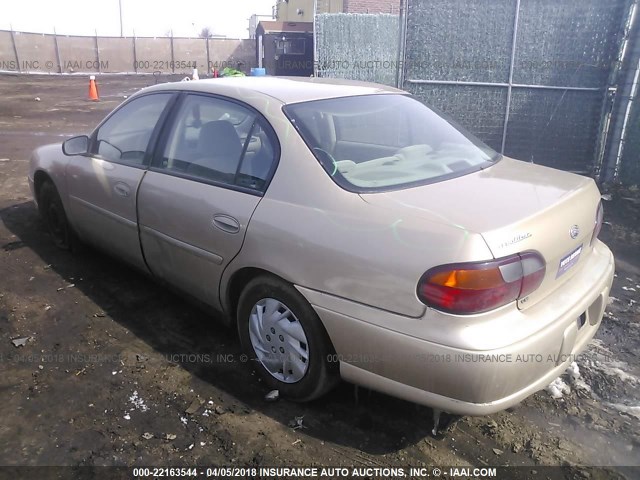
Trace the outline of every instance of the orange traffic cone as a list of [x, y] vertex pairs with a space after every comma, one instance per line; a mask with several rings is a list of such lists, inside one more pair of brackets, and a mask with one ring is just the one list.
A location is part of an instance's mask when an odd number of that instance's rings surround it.
[[89, 100], [94, 101], [99, 101], [97, 86], [94, 75], [90, 75], [89, 88]]

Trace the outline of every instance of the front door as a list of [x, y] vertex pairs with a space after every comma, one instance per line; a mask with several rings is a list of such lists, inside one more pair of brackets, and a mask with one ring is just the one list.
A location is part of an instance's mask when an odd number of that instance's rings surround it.
[[151, 139], [173, 94], [167, 93], [147, 95], [131, 100], [109, 116], [93, 135], [89, 156], [72, 156], [67, 166], [70, 216], [73, 227], [83, 239], [140, 268], [146, 269], [139, 243], [136, 209], [136, 193], [151, 157]]

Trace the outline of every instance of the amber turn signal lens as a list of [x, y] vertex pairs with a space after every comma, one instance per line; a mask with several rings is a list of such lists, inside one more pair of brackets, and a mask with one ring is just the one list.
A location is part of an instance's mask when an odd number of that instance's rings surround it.
[[525, 252], [498, 259], [487, 261], [444, 265], [430, 269], [423, 275], [418, 284], [417, 294], [421, 301], [427, 305], [446, 312], [460, 314], [472, 314], [486, 312], [522, 298], [536, 290], [543, 281], [546, 268], [544, 260], [538, 252]]

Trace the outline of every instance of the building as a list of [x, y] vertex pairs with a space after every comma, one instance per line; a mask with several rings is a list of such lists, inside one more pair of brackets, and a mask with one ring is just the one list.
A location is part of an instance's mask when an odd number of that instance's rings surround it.
[[386, 14], [399, 14], [400, 0], [277, 0], [274, 8], [276, 21], [260, 20], [255, 35], [258, 67], [265, 68], [268, 75], [308, 76], [314, 75], [314, 10], [319, 14], [333, 13]]
[[276, 7], [276, 20], [281, 21], [308, 22], [313, 22], [314, 10], [314, 6], [317, 2], [318, 13], [339, 13], [343, 12], [343, 4], [345, 0], [281, 0], [277, 0]]
[[343, 0], [344, 5], [343, 13], [365, 13], [376, 14], [381, 13], [396, 14], [400, 14], [400, 0]]
[[314, 64], [313, 22], [297, 22], [261, 21], [256, 30], [256, 45], [257, 63], [259, 67], [265, 68], [268, 75], [291, 76], [311, 76], [314, 72]]
[[399, 14], [400, 4], [400, 0], [277, 0], [276, 9], [276, 19], [279, 21], [309, 22], [313, 22], [313, 18], [314, 6], [317, 6], [317, 13], [369, 13], [373, 14], [384, 13]]
[[249, 19], [249, 26], [248, 30], [249, 34], [249, 39], [256, 39], [256, 30], [258, 25], [260, 21], [269, 21], [275, 19], [275, 6], [273, 15], [261, 15], [253, 14]]

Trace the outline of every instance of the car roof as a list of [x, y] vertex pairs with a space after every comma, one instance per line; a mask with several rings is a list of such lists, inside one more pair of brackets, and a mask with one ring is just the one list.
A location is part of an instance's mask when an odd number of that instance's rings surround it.
[[407, 93], [401, 90], [384, 85], [351, 80], [323, 78], [254, 76], [256, 77], [230, 77], [178, 82], [160, 84], [144, 89], [144, 92], [168, 90], [184, 90], [218, 94], [235, 98], [242, 98], [242, 96], [259, 94], [273, 98], [285, 104], [316, 100], [351, 96], [392, 93], [396, 94]]

